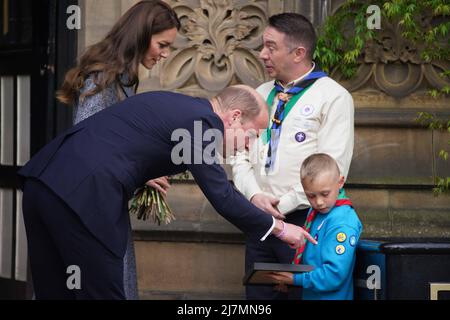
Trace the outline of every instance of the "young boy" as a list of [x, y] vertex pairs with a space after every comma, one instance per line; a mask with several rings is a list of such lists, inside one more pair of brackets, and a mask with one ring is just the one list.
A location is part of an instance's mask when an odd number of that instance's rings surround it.
[[318, 241], [317, 245], [307, 242], [304, 246], [297, 250], [293, 263], [311, 265], [315, 268], [312, 272], [295, 274], [287, 272], [273, 272], [271, 277], [280, 284], [279, 289], [287, 285], [303, 286], [303, 300], [318, 300], [323, 299], [346, 300], [353, 299], [353, 284], [352, 275], [355, 262], [355, 251], [362, 229], [362, 225], [349, 200], [340, 191], [344, 184], [344, 177], [340, 175], [339, 169], [335, 160], [328, 155], [319, 153], [307, 157], [301, 167], [301, 181], [306, 195], [312, 207], [308, 215], [304, 228]]

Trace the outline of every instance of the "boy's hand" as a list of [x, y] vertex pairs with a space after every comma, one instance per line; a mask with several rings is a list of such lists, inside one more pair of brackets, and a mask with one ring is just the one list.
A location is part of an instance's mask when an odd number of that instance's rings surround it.
[[293, 277], [293, 273], [291, 272], [270, 272], [267, 276], [274, 281], [279, 284], [293, 285], [294, 283]]
[[272, 272], [267, 275], [268, 278], [273, 280], [276, 284], [274, 288], [274, 290], [282, 292], [288, 292], [288, 288], [287, 285], [293, 285], [294, 281], [293, 280], [293, 273], [287, 272]]

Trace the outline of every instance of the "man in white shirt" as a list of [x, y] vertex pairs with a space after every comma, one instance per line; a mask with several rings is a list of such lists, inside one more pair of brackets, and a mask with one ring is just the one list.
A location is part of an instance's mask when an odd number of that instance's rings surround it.
[[[283, 13], [269, 17], [269, 23], [263, 34], [263, 50], [259, 53], [269, 75], [276, 80], [262, 84], [256, 89], [266, 100], [269, 106], [270, 121], [267, 134], [258, 139], [250, 150], [237, 154], [232, 165], [234, 182], [237, 188], [255, 205], [269, 214], [302, 227], [309, 209], [309, 203], [300, 184], [299, 171], [304, 159], [313, 153], [327, 153], [337, 161], [342, 175], [347, 176], [352, 157], [354, 140], [354, 108], [352, 98], [348, 91], [321, 71], [312, 60], [316, 41], [315, 31], [311, 23], [303, 15], [292, 13]], [[275, 237], [270, 236], [263, 243], [246, 239], [246, 271], [256, 262], [291, 263], [296, 251], [284, 244]], [[246, 291], [247, 299], [276, 299], [301, 298], [300, 293], [292, 291], [289, 295], [273, 290], [273, 286], [247, 286]]]

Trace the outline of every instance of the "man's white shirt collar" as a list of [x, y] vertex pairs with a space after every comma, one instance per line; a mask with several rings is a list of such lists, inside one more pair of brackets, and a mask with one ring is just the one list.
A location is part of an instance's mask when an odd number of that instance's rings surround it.
[[300, 77], [290, 82], [285, 86], [283, 85], [277, 79], [277, 83], [282, 86], [285, 90], [288, 89], [289, 89], [299, 82], [301, 81], [313, 71], [315, 67], [315, 63], [313, 62], [312, 68], [306, 73], [304, 74]]

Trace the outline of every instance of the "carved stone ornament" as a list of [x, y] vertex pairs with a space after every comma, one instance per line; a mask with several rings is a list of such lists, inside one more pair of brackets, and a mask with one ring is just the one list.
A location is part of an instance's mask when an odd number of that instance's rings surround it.
[[[409, 41], [402, 37], [399, 24], [393, 25], [383, 20], [381, 30], [377, 32], [376, 39], [366, 43], [356, 75], [351, 80], [344, 80], [339, 72], [332, 72], [332, 77], [337, 80], [349, 90], [353, 92], [361, 90], [377, 91], [381, 91], [390, 96], [400, 98], [405, 97], [415, 92], [425, 92], [431, 88], [440, 89], [446, 85], [450, 85], [450, 81], [439, 74], [450, 68], [450, 64], [449, 60], [426, 62], [421, 59], [421, 53], [423, 48], [415, 46]], [[423, 27], [429, 26], [431, 22], [429, 18], [424, 18], [421, 21]]]
[[267, 20], [266, 11], [267, 1], [211, 0], [182, 0], [170, 2], [182, 22], [182, 27], [174, 44], [174, 50], [163, 64], [160, 75], [161, 86], [166, 89], [182, 91], [202, 96], [213, 94], [234, 83], [244, 83], [254, 87], [266, 80], [265, 70], [258, 56], [262, 41], [262, 34]]

